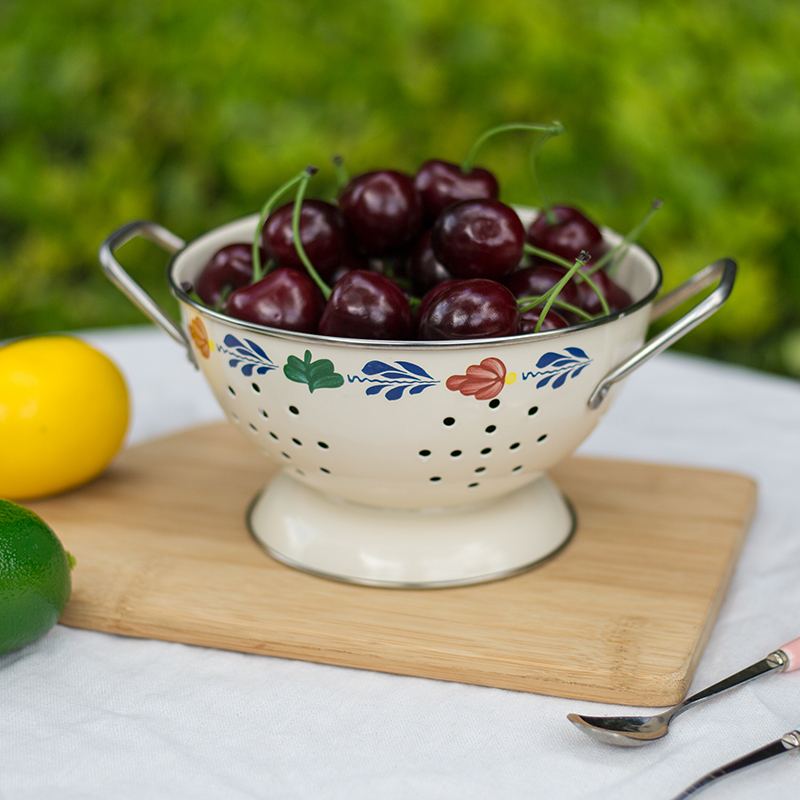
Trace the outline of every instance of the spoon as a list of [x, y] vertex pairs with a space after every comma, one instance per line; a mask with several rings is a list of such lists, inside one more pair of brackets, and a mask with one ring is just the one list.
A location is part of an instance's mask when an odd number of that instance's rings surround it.
[[766, 674], [776, 671], [788, 672], [800, 667], [800, 637], [770, 653], [767, 657], [723, 680], [687, 698], [680, 703], [658, 715], [647, 717], [637, 716], [601, 717], [568, 714], [568, 719], [588, 734], [603, 742], [619, 746], [639, 746], [664, 737], [668, 732], [669, 724], [673, 718], [695, 704]]

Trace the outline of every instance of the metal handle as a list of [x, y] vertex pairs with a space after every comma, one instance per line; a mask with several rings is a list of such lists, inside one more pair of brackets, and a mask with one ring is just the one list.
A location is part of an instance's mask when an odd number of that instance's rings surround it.
[[731, 258], [723, 258], [707, 266], [678, 287], [665, 295], [654, 303], [651, 314], [651, 322], [665, 314], [719, 279], [718, 287], [696, 306], [672, 325], [657, 335], [605, 376], [595, 389], [588, 400], [588, 404], [591, 409], [598, 408], [607, 395], [612, 385], [626, 377], [637, 368], [668, 347], [713, 314], [728, 299], [733, 287], [737, 266]]
[[672, 800], [685, 800], [719, 779], [727, 776], [739, 770], [756, 764], [773, 757], [787, 753], [796, 753], [800, 751], [800, 730], [796, 729], [785, 734], [780, 738], [768, 744], [718, 768], [704, 776], [687, 788]]
[[185, 347], [189, 360], [198, 367], [189, 341], [180, 326], [157, 304], [153, 298], [132, 279], [115, 258], [114, 253], [118, 248], [137, 236], [145, 238], [173, 254], [185, 246], [185, 241], [158, 224], [148, 221], [141, 220], [131, 222], [121, 227], [108, 236], [99, 249], [98, 258], [105, 274], [139, 309], [177, 342]]

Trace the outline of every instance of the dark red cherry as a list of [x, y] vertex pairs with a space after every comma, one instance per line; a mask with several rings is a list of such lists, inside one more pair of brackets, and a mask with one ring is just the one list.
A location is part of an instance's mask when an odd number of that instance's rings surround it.
[[[216, 308], [220, 303], [231, 291], [247, 284], [252, 280], [253, 265], [252, 254], [252, 244], [236, 243], [221, 248], [213, 255], [196, 280], [194, 290], [203, 302], [212, 308]], [[262, 262], [266, 260], [265, 254], [261, 251]]]
[[499, 278], [512, 272], [522, 259], [525, 236], [524, 228], [515, 211], [510, 207], [496, 200], [465, 200], [448, 207], [439, 217], [432, 230], [432, 248], [437, 259], [456, 277], [467, 278]]
[[339, 281], [346, 273], [356, 270], [370, 270], [370, 265], [368, 260], [348, 250], [343, 256], [340, 262], [328, 279], [330, 284], [333, 285]]
[[499, 337], [517, 335], [520, 315], [516, 300], [509, 290], [498, 282], [488, 279], [475, 278], [456, 282], [439, 290], [420, 316], [418, 326], [418, 338], [428, 340], [445, 340]]
[[323, 335], [350, 338], [396, 340], [406, 340], [410, 338], [413, 330], [411, 309], [406, 295], [390, 278], [370, 271], [356, 270], [347, 273], [335, 284], [319, 324], [319, 333]]
[[363, 174], [351, 180], [339, 196], [339, 205], [350, 226], [359, 249], [368, 256], [380, 256], [408, 245], [420, 233], [422, 222], [422, 201], [411, 177], [403, 173], [391, 170], [383, 170]]
[[552, 206], [551, 211], [555, 218], [555, 223], [549, 222], [546, 212], [540, 213], [531, 226], [527, 235], [527, 241], [534, 246], [559, 256], [569, 261], [575, 261], [582, 251], [587, 251], [593, 259], [597, 259], [606, 252], [607, 248], [599, 228], [577, 209], [567, 206]]
[[[519, 333], [524, 334], [537, 332], [536, 327], [544, 307], [540, 305], [526, 310], [521, 313], [519, 328]], [[568, 327], [569, 323], [562, 315], [551, 307], [545, 317], [539, 330], [542, 331], [549, 331]]]
[[417, 309], [417, 323], [423, 317], [427, 309], [434, 301], [439, 294], [446, 289], [451, 286], [462, 282], [462, 280], [451, 278], [433, 287], [423, 296]]
[[[327, 280], [340, 263], [349, 243], [349, 237], [346, 220], [340, 209], [323, 200], [303, 200], [299, 220], [300, 241], [307, 256], [323, 280]], [[305, 269], [294, 244], [293, 223], [294, 203], [288, 203], [275, 210], [265, 222], [262, 235], [262, 242], [269, 255], [282, 266]]]
[[454, 277], [438, 260], [433, 252], [431, 241], [431, 231], [426, 231], [418, 240], [409, 260], [409, 276], [415, 292], [419, 295], [423, 295], [435, 286]]
[[268, 274], [258, 282], [235, 290], [225, 303], [225, 313], [237, 319], [280, 329], [309, 333], [315, 333], [325, 304], [321, 291], [307, 273], [293, 268], [282, 267]]
[[[623, 310], [632, 304], [632, 299], [628, 292], [611, 279], [604, 270], [601, 269], [591, 275], [591, 279], [604, 296], [612, 313]], [[602, 305], [595, 291], [584, 281], [579, 285], [580, 301], [578, 305], [588, 313], [593, 315], [598, 315], [603, 313]]]
[[434, 159], [427, 161], [420, 167], [414, 180], [415, 186], [422, 197], [426, 220], [429, 224], [433, 223], [446, 208], [454, 203], [470, 199], [497, 199], [499, 195], [499, 185], [494, 175], [486, 169], [475, 167], [469, 172], [464, 172], [460, 166], [446, 161]]

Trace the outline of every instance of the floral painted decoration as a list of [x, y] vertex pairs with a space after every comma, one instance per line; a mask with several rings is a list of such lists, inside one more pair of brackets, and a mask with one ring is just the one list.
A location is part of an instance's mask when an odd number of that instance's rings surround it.
[[372, 360], [363, 366], [362, 372], [366, 377], [355, 375], [348, 375], [348, 380], [351, 384], [356, 381], [370, 383], [366, 391], [366, 395], [376, 395], [385, 390], [384, 398], [391, 401], [401, 398], [407, 389], [410, 395], [420, 394], [424, 389], [440, 383], [418, 365], [407, 361], [397, 361], [392, 364], [376, 360]]
[[205, 326], [202, 320], [198, 317], [193, 317], [189, 327], [191, 338], [202, 356], [207, 360], [210, 356], [211, 346]]
[[344, 384], [344, 377], [335, 371], [333, 362], [327, 359], [312, 360], [312, 353], [306, 349], [303, 360], [292, 355], [288, 356], [287, 362], [283, 368], [284, 375], [290, 380], [300, 383], [305, 383], [311, 393], [320, 388], [338, 388]]
[[490, 357], [483, 360], [477, 365], [472, 365], [467, 368], [465, 375], [454, 375], [449, 377], [446, 382], [446, 387], [452, 391], [457, 391], [466, 396], [473, 396], [479, 400], [488, 400], [497, 396], [501, 391], [507, 381], [507, 372], [504, 363], [498, 358]]

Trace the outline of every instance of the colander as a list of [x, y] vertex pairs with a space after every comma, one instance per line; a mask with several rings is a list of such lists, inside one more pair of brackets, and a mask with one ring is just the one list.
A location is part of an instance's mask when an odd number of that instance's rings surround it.
[[[327, 577], [379, 586], [445, 586], [493, 580], [524, 570], [553, 556], [567, 543], [578, 525], [574, 510], [546, 471], [570, 455], [595, 427], [627, 375], [713, 313], [730, 296], [737, 265], [722, 258], [655, 302], [663, 278], [657, 261], [639, 246], [630, 247], [615, 276], [635, 300], [630, 309], [567, 329], [508, 338], [439, 342], [354, 340], [288, 332], [239, 321], [202, 306], [186, 293], [214, 252], [229, 243], [253, 241], [258, 214], [213, 229], [189, 244], [154, 222], [134, 221], [113, 232], [100, 248], [99, 259], [107, 275], [138, 307], [187, 350], [188, 358], [204, 375], [230, 422], [280, 470], [245, 512], [250, 530], [273, 557], [292, 566]], [[113, 253], [137, 235], [151, 240], [172, 254], [167, 279], [181, 310], [178, 325], [123, 269]], [[716, 282], [715, 289], [676, 322], [644, 344], [649, 323]], [[524, 223], [533, 218], [533, 209], [517, 209]], [[612, 245], [620, 241], [618, 234], [603, 232]]]

